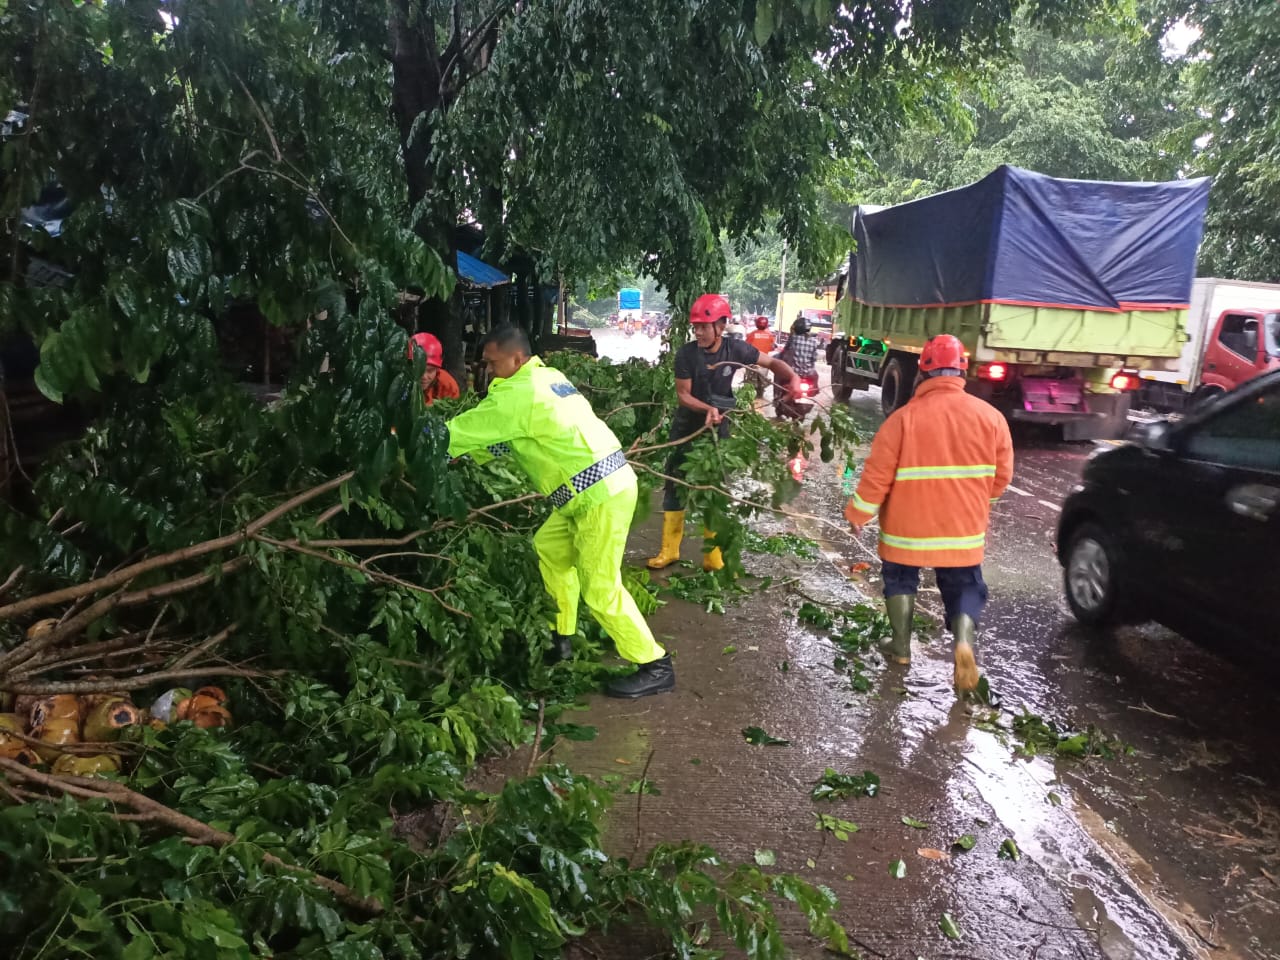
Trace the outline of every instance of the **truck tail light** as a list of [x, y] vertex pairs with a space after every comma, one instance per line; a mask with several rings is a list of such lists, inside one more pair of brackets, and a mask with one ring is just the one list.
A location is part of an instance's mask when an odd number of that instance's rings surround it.
[[799, 385], [798, 392], [801, 396], [807, 396], [811, 391], [810, 385], [806, 382], [802, 381]]
[[1140, 384], [1140, 380], [1138, 376], [1132, 373], [1120, 372], [1113, 376], [1110, 382], [1111, 388], [1121, 392], [1136, 390]]
[[1008, 376], [1008, 368], [1006, 364], [1000, 363], [992, 363], [979, 366], [978, 373], [979, 378], [997, 382], [1006, 380]]

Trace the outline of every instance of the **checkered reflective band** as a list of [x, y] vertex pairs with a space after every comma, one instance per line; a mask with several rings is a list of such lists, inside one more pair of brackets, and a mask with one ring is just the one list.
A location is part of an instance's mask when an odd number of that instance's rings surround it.
[[500, 443], [489, 445], [487, 449], [490, 454], [495, 457], [500, 457], [512, 454], [512, 448], [507, 442]]
[[567, 504], [575, 494], [582, 492], [594, 484], [625, 466], [627, 462], [624, 451], [618, 450], [585, 469], [572, 477], [569, 484], [561, 486], [550, 494], [549, 498], [555, 507], [560, 508]]

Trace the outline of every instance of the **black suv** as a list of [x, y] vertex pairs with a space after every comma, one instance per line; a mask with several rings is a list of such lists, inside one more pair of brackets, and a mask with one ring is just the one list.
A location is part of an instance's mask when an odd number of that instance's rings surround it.
[[1063, 567], [1066, 598], [1077, 620], [1092, 626], [1153, 620], [1202, 640], [1231, 656], [1274, 656], [1277, 619], [1280, 612], [1280, 371], [1249, 382], [1177, 424], [1161, 422], [1145, 426], [1138, 441], [1097, 454], [1086, 467], [1082, 485], [1066, 500], [1059, 523], [1057, 553]]

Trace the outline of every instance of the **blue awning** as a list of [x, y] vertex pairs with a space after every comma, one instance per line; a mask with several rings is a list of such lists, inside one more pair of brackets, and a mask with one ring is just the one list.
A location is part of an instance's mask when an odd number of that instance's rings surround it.
[[511, 279], [499, 270], [459, 250], [457, 254], [458, 270], [461, 278], [472, 286], [488, 289], [509, 283]]

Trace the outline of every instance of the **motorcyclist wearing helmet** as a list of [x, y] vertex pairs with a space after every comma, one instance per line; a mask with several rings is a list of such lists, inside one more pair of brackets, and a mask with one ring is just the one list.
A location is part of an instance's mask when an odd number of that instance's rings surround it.
[[817, 337], [811, 333], [811, 326], [806, 318], [800, 315], [793, 324], [783, 355], [799, 376], [805, 377], [812, 376], [816, 371], [816, 361], [821, 346]]
[[[795, 372], [785, 362], [765, 354], [745, 341], [727, 338], [724, 334], [726, 323], [733, 314], [727, 299], [717, 294], [704, 294], [695, 301], [689, 313], [695, 341], [679, 348], [675, 357], [675, 382], [679, 407], [672, 421], [670, 441], [679, 441], [706, 427], [716, 430], [722, 438], [728, 436], [729, 424], [723, 413], [736, 407], [732, 381], [738, 369], [755, 364], [773, 372], [781, 385], [788, 386], [795, 380]], [[660, 569], [678, 561], [685, 516], [679, 485], [669, 478], [664, 487], [664, 521], [662, 546], [659, 554], [648, 561], [649, 568]], [[682, 466], [689, 444], [674, 447], [665, 471], [669, 477], [682, 477]], [[723, 561], [719, 548], [704, 549], [703, 567], [709, 571], [722, 569]]]
[[914, 605], [921, 567], [933, 567], [954, 641], [954, 684], [958, 694], [974, 690], [980, 680], [974, 652], [977, 623], [988, 596], [981, 569], [991, 505], [1002, 495], [1013, 475], [1013, 455], [1009, 429], [1003, 413], [965, 391], [966, 352], [959, 338], [943, 334], [930, 339], [920, 355], [918, 388], [910, 401], [889, 416], [876, 434], [856, 490], [844, 513], [856, 534], [878, 514], [881, 532], [878, 552], [883, 562], [883, 586], [892, 635], [887, 652], [898, 664], [909, 664]]
[[425, 404], [430, 405], [437, 399], [451, 399], [460, 397], [460, 387], [450, 373], [442, 368], [442, 358], [443, 352], [441, 342], [432, 334], [423, 332], [415, 334], [411, 337], [407, 352], [410, 360], [414, 359], [417, 352], [425, 356], [425, 366], [421, 381]]

